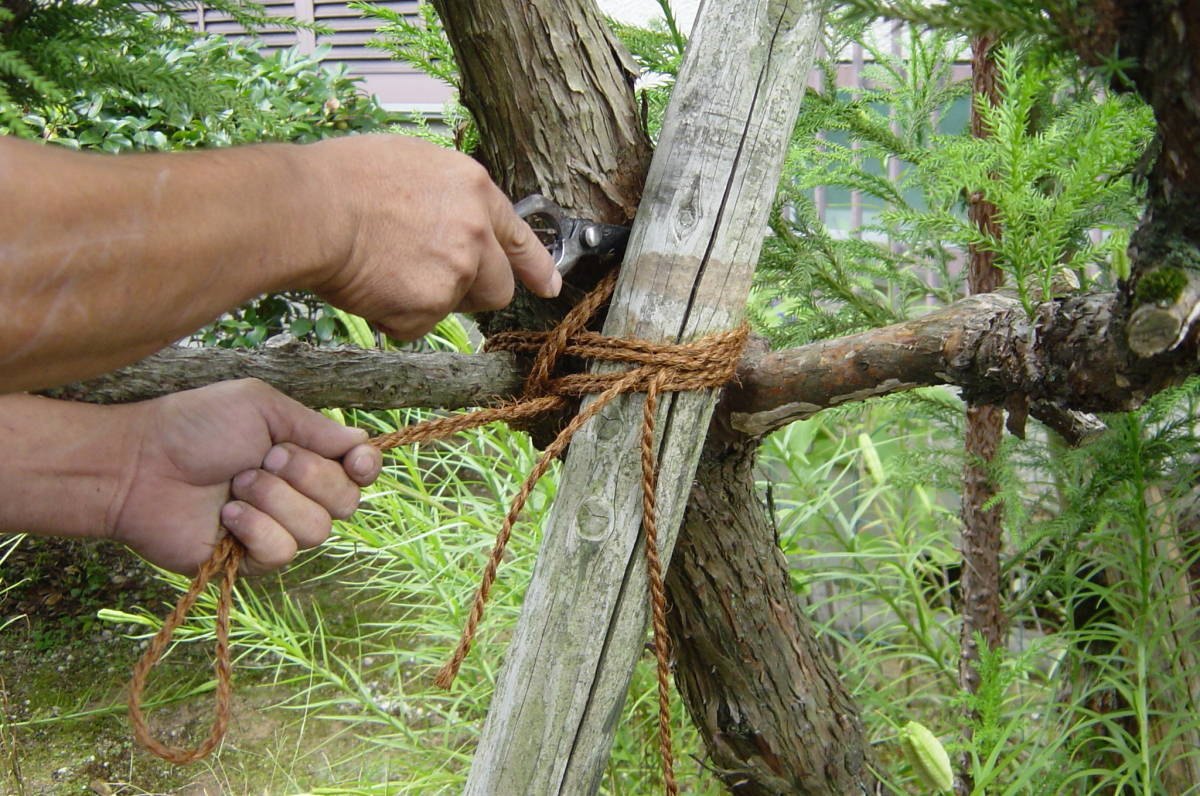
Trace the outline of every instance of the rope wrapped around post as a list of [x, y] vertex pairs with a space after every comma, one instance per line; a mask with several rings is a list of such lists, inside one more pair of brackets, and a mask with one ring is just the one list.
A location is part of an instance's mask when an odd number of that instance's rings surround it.
[[[512, 530], [538, 480], [567, 447], [575, 433], [617, 396], [633, 392], [645, 392], [641, 439], [643, 517], [658, 679], [660, 744], [667, 794], [678, 793], [673, 773], [669, 717], [669, 655], [665, 621], [665, 598], [655, 516], [656, 466], [654, 418], [660, 393], [719, 388], [732, 379], [748, 334], [748, 326], [707, 336], [690, 344], [657, 344], [646, 341], [611, 338], [586, 330], [587, 323], [611, 297], [618, 276], [614, 270], [553, 329], [545, 332], [510, 332], [492, 336], [486, 349], [536, 355], [525, 390], [519, 399], [507, 405], [427, 421], [373, 438], [369, 443], [382, 450], [440, 439], [496, 421], [526, 422], [548, 412], [568, 408], [574, 399], [589, 395], [597, 396], [577, 413], [544, 450], [521, 485], [506, 514], [481, 578], [472, 609], [453, 655], [436, 674], [435, 684], [449, 689], [471, 647]], [[128, 705], [136, 737], [150, 751], [169, 762], [188, 763], [201, 759], [218, 746], [229, 721], [231, 696], [228, 633], [232, 586], [244, 548], [230, 535], [224, 537], [164, 624], [134, 671]], [[139, 705], [147, 674], [169, 644], [172, 635], [214, 573], [219, 570], [224, 576], [217, 606], [217, 672], [216, 717], [209, 738], [193, 751], [167, 747], [152, 738]], [[601, 374], [587, 373], [553, 376], [563, 355], [633, 365], [629, 370]]]

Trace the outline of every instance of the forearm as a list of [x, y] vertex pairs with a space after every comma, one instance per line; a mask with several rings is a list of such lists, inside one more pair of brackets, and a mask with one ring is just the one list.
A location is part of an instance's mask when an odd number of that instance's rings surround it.
[[111, 370], [185, 336], [232, 306], [270, 290], [316, 285], [326, 267], [349, 249], [349, 242], [334, 238], [328, 230], [349, 228], [344, 219], [335, 218], [342, 208], [325, 206], [320, 181], [306, 169], [302, 147], [273, 145], [191, 153], [111, 156], [80, 154], [0, 136], [0, 366], [0, 393], [38, 388]]
[[134, 470], [138, 440], [125, 407], [99, 407], [18, 394], [0, 396], [0, 447], [5, 453], [5, 464], [0, 469], [0, 532], [79, 537], [105, 537], [110, 533]]

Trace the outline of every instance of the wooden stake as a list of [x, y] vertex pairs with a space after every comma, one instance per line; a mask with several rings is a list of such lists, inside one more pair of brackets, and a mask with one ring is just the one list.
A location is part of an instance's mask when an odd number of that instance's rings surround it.
[[[820, 6], [798, 1], [740, 0], [703, 7], [659, 142], [604, 334], [680, 343], [736, 326], [741, 319], [774, 192], [821, 28]], [[642, 397], [619, 398], [574, 439], [520, 619], [508, 652], [465, 792], [476, 796], [595, 793], [600, 783], [634, 665], [643, 648], [648, 607], [646, 569], [640, 538], [641, 503], [638, 435]], [[713, 406], [713, 393], [664, 396], [659, 411], [659, 543], [664, 562], [669, 559]]]

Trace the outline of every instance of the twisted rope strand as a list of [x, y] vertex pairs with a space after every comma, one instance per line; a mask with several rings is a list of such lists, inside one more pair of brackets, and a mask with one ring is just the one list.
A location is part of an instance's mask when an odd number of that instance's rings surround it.
[[670, 714], [669, 677], [669, 639], [666, 626], [665, 614], [666, 601], [658, 546], [656, 514], [656, 452], [654, 446], [655, 417], [661, 384], [665, 379], [665, 373], [660, 370], [648, 384], [643, 409], [641, 452], [643, 499], [643, 526], [652, 614], [653, 634], [659, 703], [658, 717], [660, 756], [667, 796], [677, 796], [678, 788], [674, 775]]
[[[371, 439], [369, 443], [381, 450], [440, 439], [496, 421], [520, 422], [569, 407], [573, 400], [590, 394], [598, 396], [579, 411], [544, 450], [518, 490], [506, 514], [481, 578], [470, 613], [452, 657], [436, 674], [435, 684], [448, 690], [472, 646], [512, 530], [537, 483], [553, 461], [563, 453], [578, 430], [619, 395], [645, 391], [641, 437], [643, 519], [659, 697], [659, 735], [664, 781], [668, 796], [679, 794], [673, 770], [669, 699], [670, 655], [665, 619], [666, 602], [659, 551], [656, 512], [655, 416], [660, 393], [718, 388], [733, 378], [749, 330], [746, 324], [732, 331], [711, 334], [692, 343], [675, 345], [609, 338], [586, 330], [587, 323], [611, 296], [617, 280], [613, 271], [553, 329], [545, 332], [512, 332], [493, 336], [485, 349], [536, 355], [522, 398], [506, 405], [422, 422]], [[151, 752], [172, 763], [191, 763], [203, 758], [219, 745], [230, 721], [232, 694], [228, 634], [233, 585], [245, 548], [227, 532], [157, 634], [136, 668], [130, 684], [129, 707], [136, 738]], [[147, 676], [213, 575], [223, 574], [217, 606], [216, 629], [216, 715], [208, 738], [192, 751], [166, 746], [152, 737], [140, 705]], [[635, 365], [632, 370], [553, 376], [563, 356]]]

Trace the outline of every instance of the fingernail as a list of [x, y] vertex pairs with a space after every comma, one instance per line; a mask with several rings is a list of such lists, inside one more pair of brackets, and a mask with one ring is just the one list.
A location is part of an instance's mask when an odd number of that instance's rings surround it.
[[227, 523], [233, 522], [244, 513], [245, 507], [241, 502], [234, 501], [226, 504], [222, 508], [221, 512], [222, 520]]
[[374, 457], [368, 453], [363, 453], [356, 457], [351, 466], [351, 470], [354, 475], [363, 478], [371, 475], [374, 469]]
[[286, 464], [289, 458], [289, 453], [287, 449], [281, 445], [273, 446], [263, 460], [263, 468], [269, 472], [274, 473], [278, 473]]
[[258, 470], [247, 470], [238, 474], [233, 480], [234, 487], [240, 489], [250, 486], [257, 478]]
[[550, 298], [556, 297], [560, 294], [563, 282], [562, 276], [556, 268], [552, 273]]

